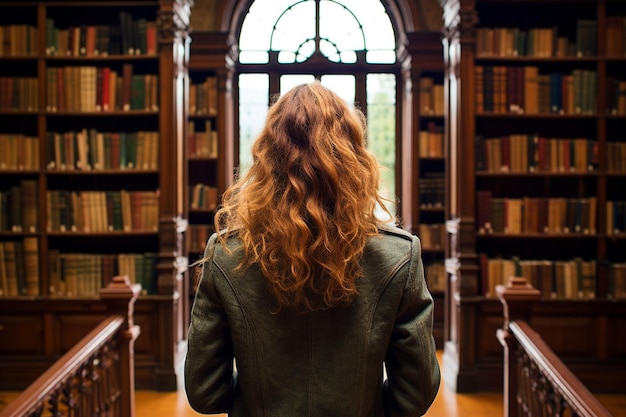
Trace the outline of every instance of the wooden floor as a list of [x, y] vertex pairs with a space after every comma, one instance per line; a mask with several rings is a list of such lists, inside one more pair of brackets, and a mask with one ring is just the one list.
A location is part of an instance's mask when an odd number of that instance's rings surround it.
[[[503, 416], [503, 402], [502, 395], [498, 393], [458, 394], [450, 390], [443, 381], [434, 403], [425, 416], [432, 417], [494, 417]], [[201, 415], [192, 410], [188, 404], [184, 391], [180, 390], [176, 392], [167, 393], [150, 391], [136, 391], [136, 412], [135, 417], [196, 417]], [[615, 417], [626, 417], [626, 395], [599, 395], [598, 398]], [[14, 392], [0, 392], [0, 410], [18, 394]], [[227, 417], [223, 413], [215, 417]]]
[[[490, 417], [503, 416], [503, 404], [502, 395], [498, 393], [485, 393], [466, 395], [456, 394], [442, 383], [434, 403], [425, 416], [434, 417]], [[196, 417], [202, 415], [192, 410], [188, 404], [183, 390], [175, 393], [162, 393], [147, 391], [138, 391], [136, 395], [136, 417]], [[215, 417], [226, 417], [225, 413]], [[437, 352], [441, 362], [441, 352]], [[626, 397], [623, 405], [626, 410]]]

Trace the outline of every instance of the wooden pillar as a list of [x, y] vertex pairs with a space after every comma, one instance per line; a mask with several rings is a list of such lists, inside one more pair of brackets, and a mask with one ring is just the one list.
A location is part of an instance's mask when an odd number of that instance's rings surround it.
[[504, 323], [503, 328], [497, 331], [497, 336], [504, 349], [504, 388], [503, 392], [504, 406], [504, 417], [518, 417], [518, 410], [516, 398], [518, 387], [518, 380], [516, 358], [517, 342], [515, 338], [509, 331], [509, 324], [513, 321], [522, 320], [530, 323], [533, 304], [541, 298], [541, 292], [528, 284], [525, 278], [521, 277], [510, 277], [506, 286], [500, 284], [496, 288], [496, 293], [503, 306]]
[[100, 290], [100, 297], [107, 307], [107, 311], [111, 314], [119, 314], [125, 318], [125, 325], [124, 329], [121, 333], [119, 344], [120, 356], [120, 402], [121, 415], [127, 417], [134, 417], [135, 405], [134, 343], [140, 333], [140, 327], [135, 325], [133, 319], [134, 303], [141, 291], [141, 286], [138, 284], [132, 284], [127, 276], [116, 276], [108, 286]]

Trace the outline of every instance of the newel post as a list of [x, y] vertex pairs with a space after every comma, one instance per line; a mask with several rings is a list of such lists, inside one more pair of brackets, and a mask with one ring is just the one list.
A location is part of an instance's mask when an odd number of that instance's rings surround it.
[[120, 342], [120, 365], [121, 369], [120, 378], [120, 386], [121, 394], [120, 403], [122, 416], [134, 417], [135, 405], [134, 345], [135, 340], [139, 336], [140, 330], [139, 326], [135, 325], [133, 320], [134, 304], [141, 291], [141, 286], [138, 284], [132, 284], [127, 276], [117, 276], [112, 279], [111, 283], [100, 290], [100, 298], [105, 304], [109, 313], [114, 314], [119, 314], [125, 318], [125, 325]]
[[503, 327], [497, 331], [497, 336], [504, 349], [504, 390], [503, 394], [504, 402], [504, 417], [518, 417], [517, 399], [516, 401], [518, 380], [515, 353], [517, 347], [517, 343], [514, 336], [509, 333], [509, 324], [513, 321], [522, 320], [529, 323], [532, 315], [532, 308], [535, 302], [541, 298], [541, 292], [530, 285], [524, 277], [509, 277], [509, 281], [506, 286], [502, 285], [496, 286], [496, 295], [503, 305], [504, 322]]

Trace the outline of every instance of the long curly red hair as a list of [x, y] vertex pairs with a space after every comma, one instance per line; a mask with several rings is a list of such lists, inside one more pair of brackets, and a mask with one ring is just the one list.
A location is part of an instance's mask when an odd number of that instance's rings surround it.
[[223, 245], [230, 236], [240, 238], [244, 252], [241, 268], [257, 264], [280, 307], [290, 307], [303, 311], [326, 309], [352, 300], [357, 293], [356, 280], [362, 276], [360, 260], [368, 238], [377, 234], [380, 220], [375, 213], [382, 208], [392, 220], [379, 193], [379, 164], [366, 147], [365, 117], [359, 110], [351, 108], [341, 97], [317, 81], [293, 87], [270, 107], [265, 125], [252, 147], [253, 162], [249, 170], [225, 192], [221, 206], [215, 216], [216, 229]]

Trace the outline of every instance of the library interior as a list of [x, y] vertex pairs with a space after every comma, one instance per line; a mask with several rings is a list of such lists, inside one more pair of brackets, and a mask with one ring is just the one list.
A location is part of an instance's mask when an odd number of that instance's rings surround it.
[[72, 407], [109, 407], [122, 416], [155, 417], [151, 404], [165, 404], [169, 414], [194, 416], [184, 397], [182, 370], [199, 269], [192, 264], [203, 255], [223, 193], [252, 162], [251, 147], [275, 98], [296, 85], [318, 79], [367, 116], [367, 141], [381, 165], [381, 188], [400, 227], [420, 238], [426, 283], [434, 302], [433, 330], [443, 381], [430, 415], [465, 416], [520, 415], [626, 416], [626, 0], [74, 0], [1, 0], [0, 5], [0, 417], [16, 417], [47, 409], [70, 416]]

